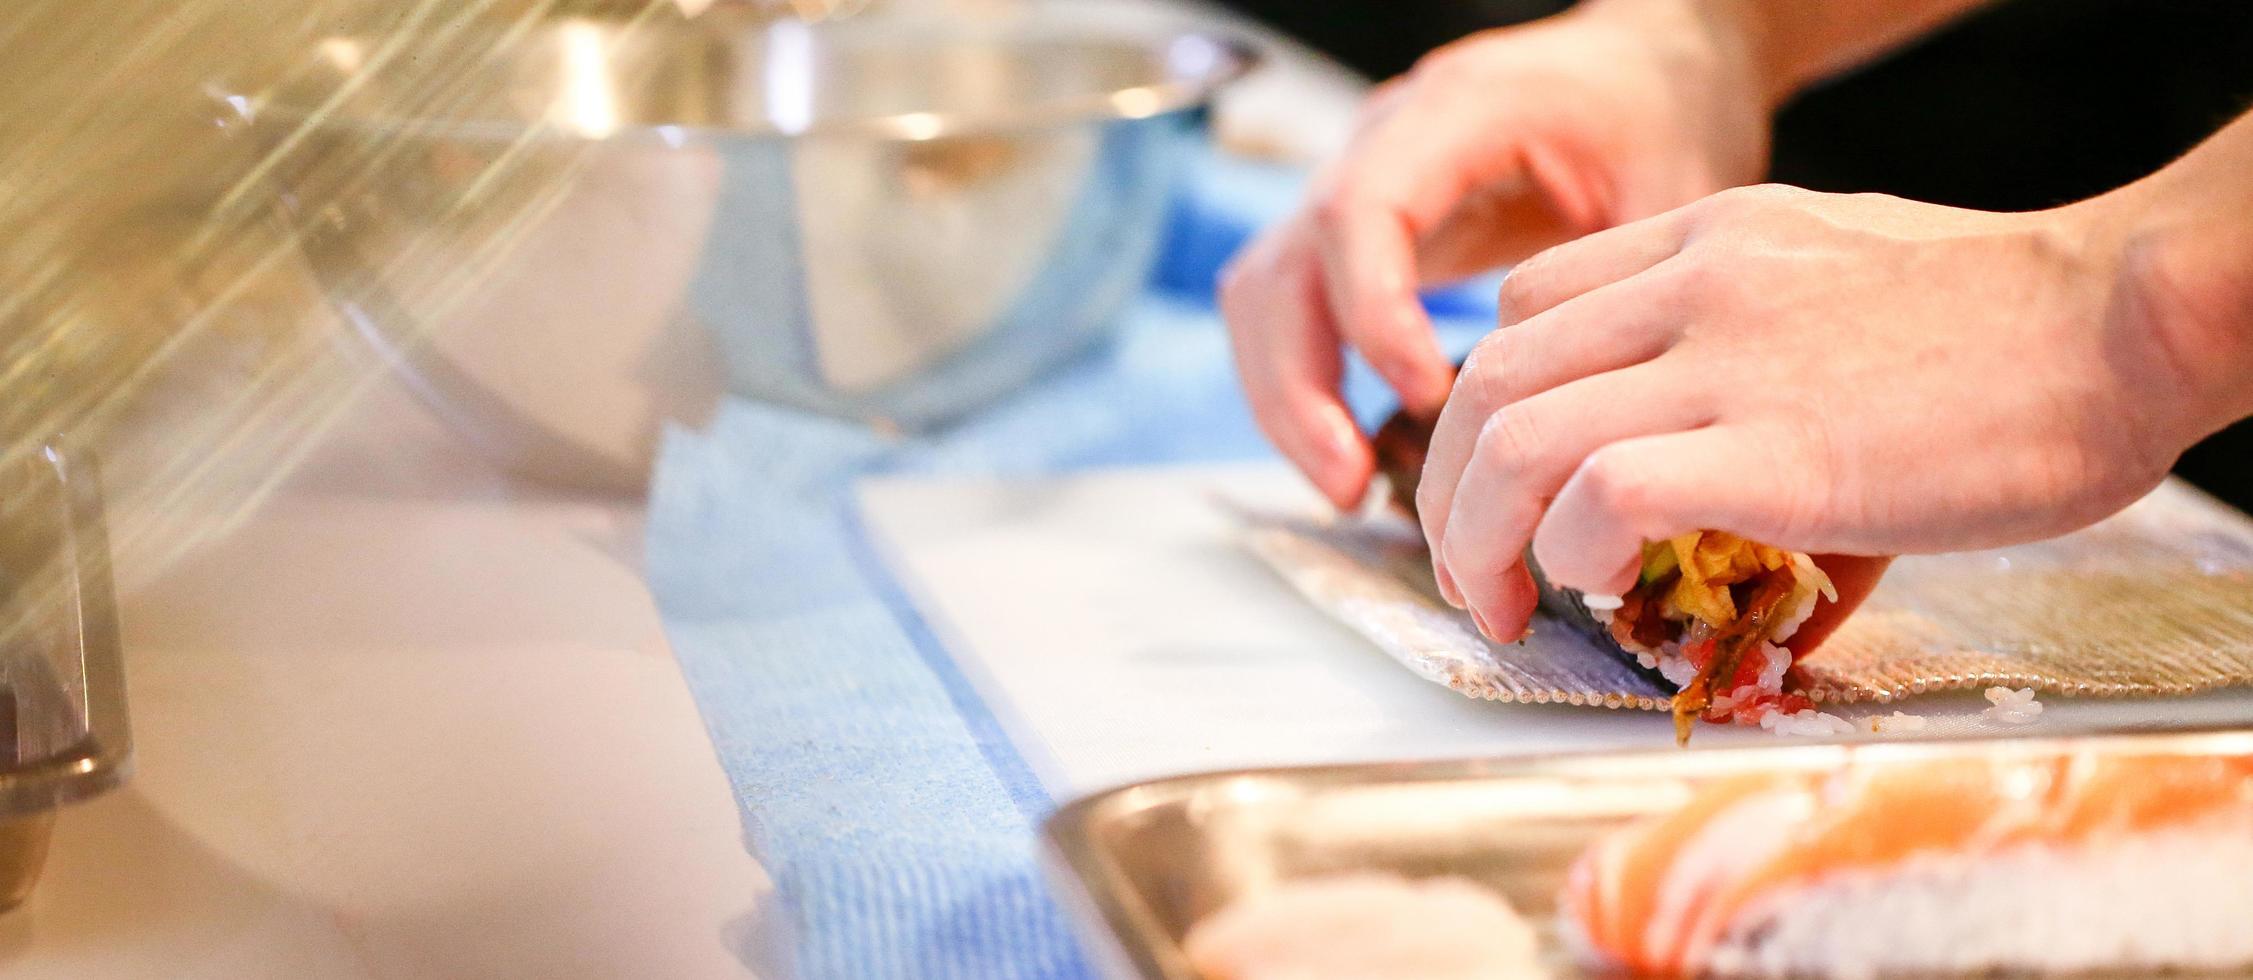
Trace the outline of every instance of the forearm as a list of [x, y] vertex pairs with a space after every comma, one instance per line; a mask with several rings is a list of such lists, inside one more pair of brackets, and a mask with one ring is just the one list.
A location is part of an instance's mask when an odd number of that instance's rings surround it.
[[1667, 19], [1705, 34], [1727, 56], [1741, 63], [1772, 108], [1809, 84], [1860, 64], [1993, 0], [1591, 0], [1585, 6], [1590, 12]]
[[2169, 358], [2186, 399], [2181, 427], [2186, 440], [2201, 437], [2253, 413], [2253, 114], [2248, 112], [2183, 157], [2142, 180], [2063, 211], [2082, 217], [2091, 248], [2118, 250], [2115, 298], [2111, 327], [2132, 342], [2152, 344]]
[[1988, 4], [1991, 0], [1703, 0], [1734, 19], [1744, 31], [1773, 105], [1811, 83], [1854, 67], [1930, 31], [1956, 17]]

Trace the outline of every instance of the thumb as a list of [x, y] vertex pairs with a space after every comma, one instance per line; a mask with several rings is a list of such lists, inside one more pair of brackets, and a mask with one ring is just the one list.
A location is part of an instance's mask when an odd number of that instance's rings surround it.
[[1816, 564], [1830, 579], [1839, 596], [1835, 602], [1819, 603], [1815, 611], [1785, 645], [1797, 656], [1802, 656], [1816, 648], [1837, 630], [1845, 621], [1871, 594], [1893, 559], [1889, 556], [1815, 555]]

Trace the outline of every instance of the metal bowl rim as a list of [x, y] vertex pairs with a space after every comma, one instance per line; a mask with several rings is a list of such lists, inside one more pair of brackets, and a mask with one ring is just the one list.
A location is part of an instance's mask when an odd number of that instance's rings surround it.
[[1089, 124], [1144, 120], [1186, 111], [1206, 104], [1221, 88], [1258, 68], [1264, 57], [1254, 43], [1227, 31], [1204, 29], [1138, 30], [1101, 27], [1069, 31], [962, 30], [947, 37], [951, 41], [1107, 41], [1159, 47], [1193, 39], [1210, 45], [1220, 54], [1206, 71], [1158, 81], [1049, 100], [1008, 112], [904, 112], [817, 120], [799, 130], [731, 124], [632, 122], [596, 134], [545, 119], [432, 120], [405, 116], [328, 116], [267, 97], [217, 91], [214, 96], [247, 122], [265, 117], [332, 130], [357, 130], [401, 136], [481, 142], [517, 142], [529, 136], [590, 143], [648, 143], [673, 148], [724, 142], [848, 138], [919, 142], [965, 136], [1008, 134]]

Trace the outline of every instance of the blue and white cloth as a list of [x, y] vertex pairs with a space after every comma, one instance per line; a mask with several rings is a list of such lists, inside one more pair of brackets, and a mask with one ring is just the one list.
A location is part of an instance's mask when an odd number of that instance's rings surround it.
[[[874, 554], [851, 506], [851, 483], [875, 473], [1045, 474], [1101, 466], [1255, 458], [1269, 453], [1241, 402], [1221, 327], [1209, 306], [1213, 271], [1246, 235], [1295, 196], [1295, 176], [1209, 161], [1183, 201], [1151, 292], [1127, 314], [1115, 341], [1020, 394], [941, 434], [890, 439], [855, 425], [746, 402], [731, 402], [704, 433], [671, 433], [658, 467], [648, 529], [649, 576], [670, 640], [742, 808], [748, 844], [769, 870], [794, 928], [796, 971], [810, 980], [1066, 978], [1090, 974], [1035, 866], [1035, 831], [1054, 805]], [[1434, 302], [1435, 310], [1475, 314], [1448, 334], [1457, 348], [1482, 328], [1481, 289]], [[1348, 394], [1372, 416], [1387, 407], [1375, 379], [1356, 367]]]

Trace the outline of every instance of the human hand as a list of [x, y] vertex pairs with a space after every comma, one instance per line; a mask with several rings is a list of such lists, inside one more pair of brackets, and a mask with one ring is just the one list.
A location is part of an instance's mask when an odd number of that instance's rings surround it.
[[1372, 96], [1349, 150], [1321, 176], [1303, 210], [1247, 247], [1222, 276], [1221, 304], [1246, 392], [1263, 431], [1334, 504], [1350, 508], [1365, 492], [1374, 466], [1370, 449], [1339, 395], [1343, 345], [1359, 350], [1414, 414], [1435, 415], [1452, 378], [1416, 296], [1418, 286], [1488, 270], [1581, 233], [1660, 213], [1722, 188], [1758, 179], [1768, 156], [1767, 92], [1733, 27], [1686, 0], [1600, 0], [1546, 21], [1479, 34], [1440, 50]]
[[[2212, 397], [2219, 378], [2249, 376], [2245, 347], [2201, 346], [2160, 312], [2180, 298], [2144, 268], [2169, 258], [2135, 247], [2107, 199], [2036, 214], [1989, 214], [1872, 195], [1827, 195], [1775, 186], [1732, 190], [1655, 218], [1598, 233], [1542, 254], [1514, 269], [1502, 292], [1502, 324], [1467, 361], [1435, 430], [1417, 504], [1443, 589], [1496, 637], [1516, 637], [1536, 604], [1522, 557], [1528, 545], [1553, 583], [1613, 595], [1633, 585], [1643, 542], [1709, 527], [1810, 554], [1885, 555], [2004, 545], [2071, 531], [2118, 510], [2157, 484], [2182, 449], [2235, 416]], [[1874, 584], [1876, 567], [1831, 561], [1832, 575]], [[1827, 623], [1810, 624], [1811, 644], [1852, 605], [1843, 601]]]

